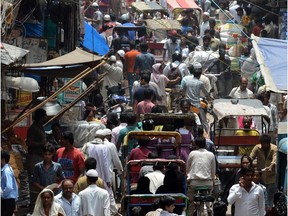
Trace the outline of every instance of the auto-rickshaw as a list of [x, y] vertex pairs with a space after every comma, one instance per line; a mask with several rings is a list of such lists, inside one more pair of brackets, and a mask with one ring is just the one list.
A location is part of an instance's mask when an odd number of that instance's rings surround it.
[[186, 196], [186, 178], [184, 178], [184, 183], [183, 187], [184, 189], [183, 193], [159, 194], [135, 194], [131, 195], [131, 188], [136, 188], [137, 182], [131, 182], [131, 176], [134, 175], [139, 176], [139, 174], [141, 167], [146, 166], [157, 164], [161, 164], [165, 167], [169, 166], [172, 163], [176, 164], [180, 167], [180, 171], [186, 176], [186, 169], [185, 162], [181, 160], [176, 160], [154, 159], [148, 159], [146, 160], [133, 160], [128, 162], [125, 169], [126, 177], [126, 189], [124, 193], [124, 199], [122, 200], [122, 204], [121, 208], [124, 212], [121, 213], [124, 215], [131, 215], [131, 209], [135, 206], [139, 206], [143, 208], [146, 212], [153, 209], [150, 208], [156, 198], [160, 198], [165, 195], [170, 195], [176, 199], [175, 206], [181, 206], [185, 208], [187, 207], [187, 202], [188, 198]]

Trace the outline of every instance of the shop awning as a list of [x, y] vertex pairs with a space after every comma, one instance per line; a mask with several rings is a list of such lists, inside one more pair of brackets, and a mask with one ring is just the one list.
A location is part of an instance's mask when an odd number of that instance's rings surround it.
[[287, 85], [287, 41], [285, 40], [266, 38], [262, 38], [252, 35], [252, 43], [255, 50], [257, 60], [260, 66], [261, 72], [265, 82], [266, 88], [274, 92], [280, 92], [288, 90]]
[[79, 48], [76, 48], [75, 50], [69, 53], [59, 57], [43, 62], [39, 63], [29, 64], [22, 65], [22, 67], [17, 69], [22, 72], [42, 76], [53, 77], [57, 76], [58, 77], [73, 77], [78, 74], [82, 71], [90, 66], [97, 65], [99, 61], [103, 59], [103, 57], [97, 55], [86, 51]]
[[155, 2], [134, 2], [130, 5], [133, 6], [131, 7], [138, 11], [142, 12], [146, 12], [161, 11], [165, 11], [165, 9], [161, 6]]
[[161, 20], [147, 19], [143, 21], [146, 23], [147, 28], [149, 28], [151, 30], [167, 30], [165, 31], [172, 30], [181, 30], [181, 24], [176, 20], [163, 19]]
[[28, 54], [29, 50], [24, 49], [11, 45], [10, 45], [6, 43], [2, 43], [0, 44], [1, 48], [1, 64], [8, 65], [9, 65], [16, 62], [20, 60], [27, 54]]

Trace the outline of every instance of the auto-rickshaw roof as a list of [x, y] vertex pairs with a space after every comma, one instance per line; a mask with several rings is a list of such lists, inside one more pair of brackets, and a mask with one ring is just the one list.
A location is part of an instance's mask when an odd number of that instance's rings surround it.
[[131, 4], [132, 8], [133, 8], [138, 11], [142, 12], [157, 11], [165, 11], [165, 8], [164, 8], [160, 5], [155, 2], [134, 2]]
[[144, 21], [148, 29], [157, 30], [165, 30], [169, 31], [170, 30], [181, 30], [181, 25], [178, 20], [163, 19], [159, 20], [149, 19], [144, 20]]
[[269, 117], [261, 101], [256, 99], [215, 99], [213, 103], [213, 112], [214, 114], [217, 118], [219, 120], [225, 117], [230, 116], [265, 116]]

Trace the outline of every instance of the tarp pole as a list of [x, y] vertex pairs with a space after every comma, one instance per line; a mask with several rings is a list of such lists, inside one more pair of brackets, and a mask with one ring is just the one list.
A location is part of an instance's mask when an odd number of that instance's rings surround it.
[[92, 69], [88, 68], [83, 71], [75, 77], [72, 79], [65, 85], [50, 96], [42, 102], [33, 108], [31, 109], [20, 117], [12, 124], [1, 132], [3, 133], [7, 131], [11, 128], [15, 126], [15, 125], [23, 120], [29, 115], [41, 107], [46, 103], [57, 96], [62, 92], [82, 78], [98, 68], [99, 67], [103, 65], [106, 61], [104, 59], [102, 62], [93, 68]]
[[75, 99], [59, 112], [54, 116], [50, 119], [49, 120], [49, 121], [44, 124], [44, 126], [48, 125], [51, 122], [57, 118], [61, 115], [63, 114], [73, 106], [84, 97], [95, 88], [96, 85], [103, 81], [104, 77], [109, 73], [105, 72], [106, 73], [102, 74], [101, 78], [95, 81], [80, 95]]

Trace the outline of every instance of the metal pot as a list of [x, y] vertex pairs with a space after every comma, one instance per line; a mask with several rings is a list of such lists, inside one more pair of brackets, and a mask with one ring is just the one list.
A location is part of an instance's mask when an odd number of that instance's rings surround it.
[[[57, 114], [57, 113], [61, 111], [61, 107], [59, 103], [55, 100], [56, 101], [51, 101], [45, 102], [47, 103], [43, 106], [41, 108], [45, 110], [47, 114], [47, 116], [53, 116]], [[38, 96], [37, 101], [39, 101], [39, 103], [45, 100], [47, 98], [45, 97], [39, 97]]]

